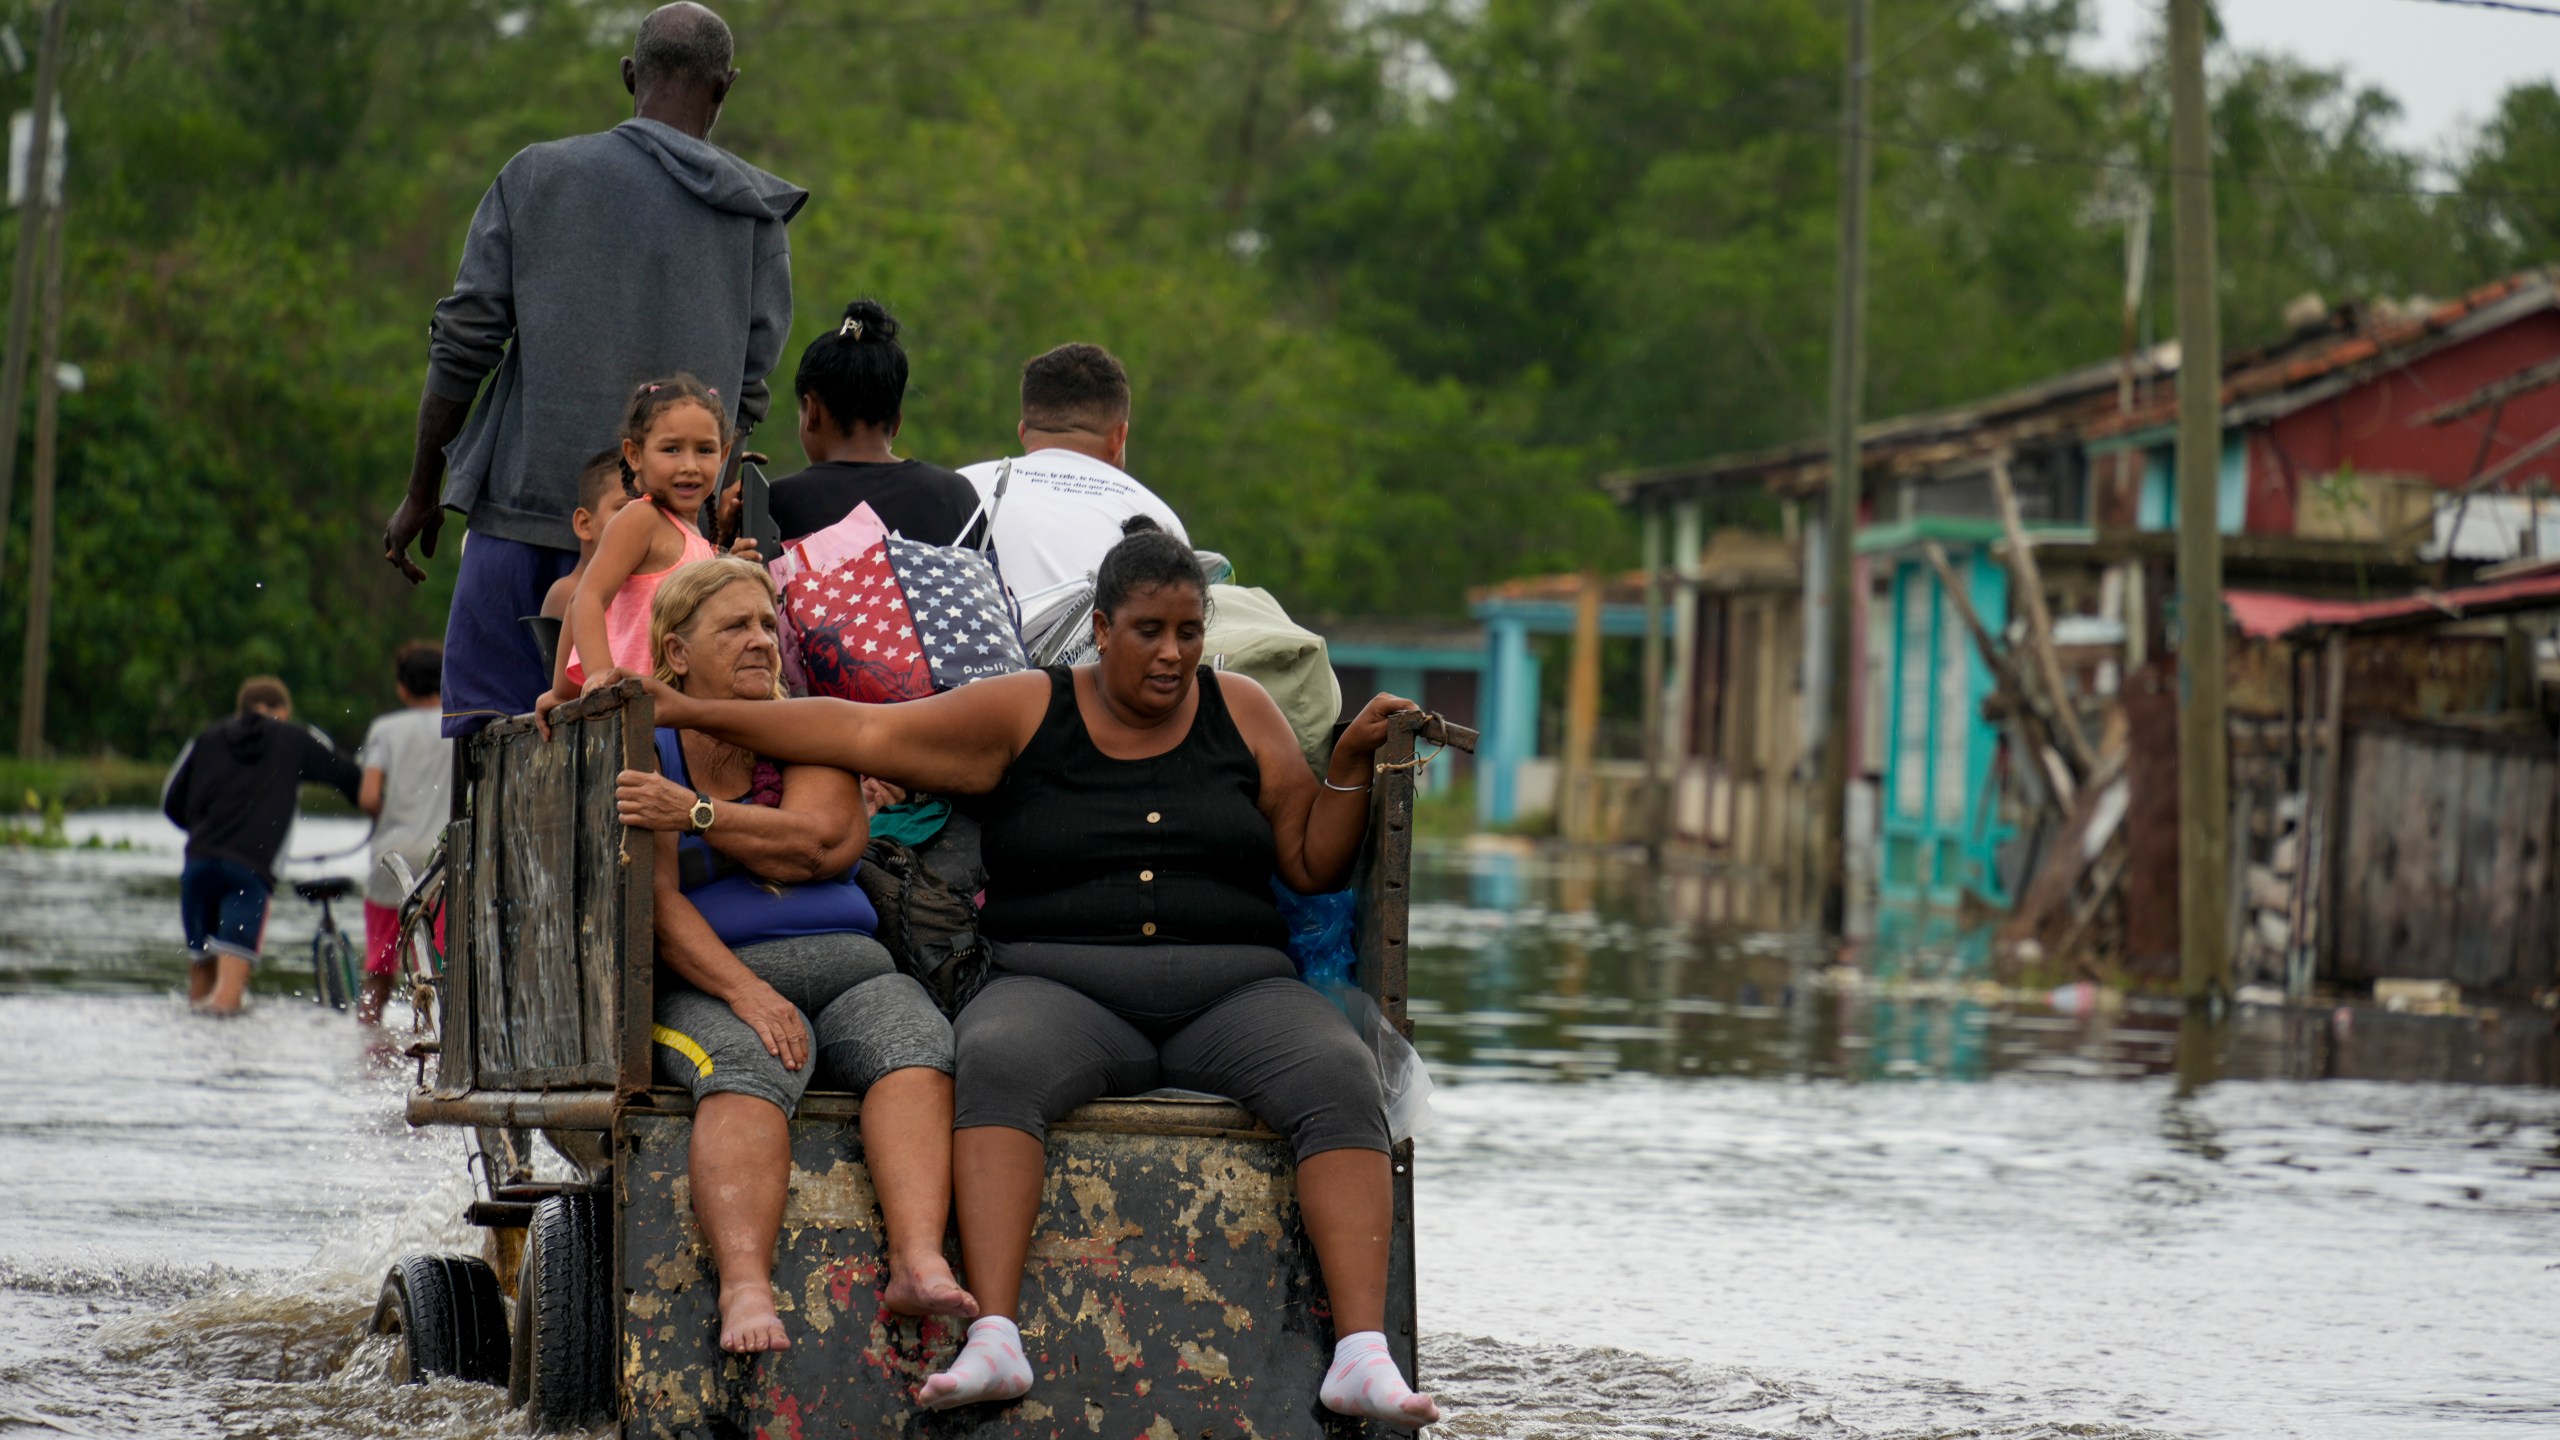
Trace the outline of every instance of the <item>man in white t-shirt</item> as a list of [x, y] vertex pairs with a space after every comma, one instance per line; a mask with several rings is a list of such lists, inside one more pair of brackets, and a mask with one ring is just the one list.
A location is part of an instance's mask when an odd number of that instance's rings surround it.
[[1012, 461], [1001, 501], [993, 495], [1001, 462], [986, 462], [961, 471], [996, 513], [992, 545], [1005, 582], [1016, 597], [1025, 601], [1063, 582], [1086, 577], [1123, 535], [1122, 524], [1133, 515], [1148, 514], [1166, 531], [1188, 544], [1187, 531], [1169, 506], [1124, 470], [1130, 422], [1130, 385], [1123, 365], [1101, 346], [1071, 342], [1036, 357], [1024, 364], [1018, 432], [1025, 454]]
[[359, 805], [376, 819], [370, 850], [372, 863], [364, 893], [367, 958], [358, 1015], [366, 1024], [378, 1023], [398, 971], [398, 909], [407, 892], [386, 860], [396, 852], [416, 874], [424, 871], [450, 815], [447, 794], [453, 742], [443, 737], [441, 696], [443, 648], [431, 641], [414, 641], [400, 648], [395, 659], [395, 686], [402, 708], [373, 721], [358, 756], [362, 772]]

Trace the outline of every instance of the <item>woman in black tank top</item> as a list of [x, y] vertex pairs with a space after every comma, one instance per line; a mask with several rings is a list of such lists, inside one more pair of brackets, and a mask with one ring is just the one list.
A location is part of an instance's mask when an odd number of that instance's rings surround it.
[[1203, 669], [1193, 679], [1197, 710], [1181, 741], [1161, 755], [1119, 760], [1098, 750], [1082, 719], [1077, 685], [1067, 667], [1050, 668], [1051, 696], [1040, 727], [995, 790], [975, 807], [982, 824], [982, 855], [991, 879], [979, 931], [993, 941], [1024, 942], [1284, 945], [1286, 933], [1268, 886], [1275, 869], [1273, 826], [1260, 809], [1261, 767], [1229, 711], [1224, 684]]
[[918, 1393], [927, 1409], [1020, 1397], [1032, 1381], [1013, 1322], [1043, 1182], [1046, 1124], [1089, 1099], [1168, 1084], [1229, 1095], [1289, 1138], [1297, 1155], [1300, 1211], [1322, 1268], [1338, 1343], [1321, 1395], [1329, 1408], [1409, 1428], [1441, 1418], [1429, 1397], [1412, 1394], [1386, 1354], [1382, 1330], [1393, 1192], [1376, 1059], [1334, 1005], [1296, 979], [1269, 886], [1274, 878], [1305, 894], [1332, 891], [1347, 882], [1365, 831], [1374, 752], [1406, 699], [1380, 694], [1347, 727], [1320, 782], [1277, 705], [1253, 680], [1200, 668], [1208, 585], [1189, 547], [1139, 521], [1096, 571], [1097, 664], [998, 677], [908, 705], [869, 706], [825, 699], [723, 704], [656, 690], [659, 724], [702, 732], [785, 763], [826, 764], [932, 793], [976, 797], [989, 887], [980, 929], [993, 943], [996, 976], [958, 1017], [954, 1178], [967, 1284], [983, 1310], [957, 1360]]

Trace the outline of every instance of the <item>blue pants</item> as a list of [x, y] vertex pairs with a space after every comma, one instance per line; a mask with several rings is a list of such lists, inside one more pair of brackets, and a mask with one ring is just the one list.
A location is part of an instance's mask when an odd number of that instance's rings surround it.
[[495, 720], [526, 713], [553, 680], [524, 617], [538, 615], [550, 586], [576, 566], [577, 553], [474, 533], [463, 544], [445, 640], [443, 680], [443, 734], [449, 739], [470, 735]]
[[271, 888], [265, 879], [238, 862], [212, 858], [188, 859], [182, 870], [180, 898], [184, 936], [191, 960], [202, 963], [222, 954], [253, 961], [259, 957], [269, 908]]

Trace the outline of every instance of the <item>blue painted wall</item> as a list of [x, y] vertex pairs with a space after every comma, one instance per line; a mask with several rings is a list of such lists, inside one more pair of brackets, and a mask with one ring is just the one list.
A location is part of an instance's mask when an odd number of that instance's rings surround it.
[[[1887, 759], [1880, 802], [1879, 891], [1888, 900], [1952, 904], [1968, 889], [1999, 904], [2009, 899], [2000, 885], [1994, 856], [2014, 828], [2001, 824], [1988, 781], [1997, 756], [1998, 734], [1980, 711], [1992, 688], [1990, 672], [1927, 562], [1906, 552], [1876, 557], [1891, 566], [1888, 694], [1883, 698]], [[1951, 564], [1983, 623], [1998, 634], [2009, 616], [2007, 575], [1983, 543], [1946, 543]]]
[[[2176, 525], [2174, 446], [2156, 445], [2147, 448], [2137, 518], [2139, 528], [2150, 531], [2172, 530]], [[2217, 525], [2222, 534], [2237, 535], [2243, 531], [2246, 513], [2247, 483], [2245, 437], [2237, 431], [2225, 433], [2217, 498]]]

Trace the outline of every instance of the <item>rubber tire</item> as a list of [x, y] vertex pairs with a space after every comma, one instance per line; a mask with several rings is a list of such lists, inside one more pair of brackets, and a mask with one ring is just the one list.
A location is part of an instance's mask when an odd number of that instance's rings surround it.
[[601, 1197], [590, 1191], [555, 1195], [539, 1202], [529, 1223], [516, 1292], [513, 1361], [509, 1374], [510, 1400], [526, 1409], [531, 1427], [539, 1433], [585, 1429], [611, 1418], [616, 1408], [613, 1364], [616, 1332], [609, 1283], [612, 1272]]
[[318, 1002], [340, 1011], [347, 1009], [353, 997], [347, 979], [352, 946], [342, 932], [323, 932], [314, 936], [312, 955], [315, 975], [315, 997]]
[[494, 1272], [478, 1257], [418, 1254], [399, 1261], [386, 1277], [368, 1333], [397, 1335], [402, 1340], [391, 1368], [394, 1384], [422, 1383], [429, 1375], [449, 1376], [477, 1383], [502, 1384], [507, 1379], [510, 1348], [505, 1298]]

